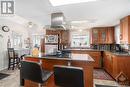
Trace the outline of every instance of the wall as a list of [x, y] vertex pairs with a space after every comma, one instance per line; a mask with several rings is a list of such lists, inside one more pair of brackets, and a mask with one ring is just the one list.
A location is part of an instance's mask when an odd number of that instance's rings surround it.
[[[24, 26], [20, 24], [16, 23], [13, 21], [6, 19], [0, 19], [0, 35], [2, 35], [2, 37], [0, 37], [0, 51], [1, 49], [0, 54], [0, 70], [4, 69], [8, 67], [8, 60], [7, 49], [7, 45], [8, 35], [11, 39], [11, 44], [12, 42], [12, 32], [14, 32], [18, 33], [22, 35], [22, 45], [23, 43], [22, 47], [25, 48], [24, 42], [24, 38], [25, 40], [28, 36], [27, 28]], [[10, 31], [8, 32], [4, 32], [1, 30], [1, 26], [5, 26], [5, 25], [9, 27], [10, 29]]]
[[[11, 44], [13, 44], [12, 36], [12, 32], [15, 32], [21, 35], [22, 35], [22, 48], [25, 48], [26, 47], [26, 43], [25, 45], [24, 42], [29, 36], [32, 40], [31, 36], [32, 38], [32, 35], [43, 35], [44, 38], [45, 32], [45, 28], [44, 30], [42, 25], [34, 24], [35, 25], [30, 28], [27, 26], [28, 20], [22, 18], [18, 16], [13, 16], [15, 17], [7, 17], [3, 18], [5, 17], [0, 17], [0, 70], [2, 70], [8, 67], [8, 61], [7, 48], [7, 44], [8, 38], [9, 36], [11, 40]], [[9, 27], [10, 29], [10, 31], [8, 32], [3, 32], [1, 28], [2, 26], [6, 26], [5, 25]]]
[[120, 44], [120, 25], [116, 25], [118, 26], [115, 26], [115, 40], [116, 44]]

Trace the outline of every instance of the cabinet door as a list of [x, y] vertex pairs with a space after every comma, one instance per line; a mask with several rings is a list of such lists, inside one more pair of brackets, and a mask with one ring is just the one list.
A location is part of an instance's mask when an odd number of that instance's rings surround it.
[[103, 28], [104, 29], [100, 29], [100, 43], [107, 43], [107, 29]]
[[69, 31], [68, 30], [64, 30], [63, 32], [62, 30], [62, 34], [61, 43], [66, 44], [69, 42]]
[[120, 22], [120, 31], [121, 35], [120, 33], [121, 39], [120, 37], [121, 43], [127, 44], [129, 42], [128, 38], [129, 34], [128, 36], [129, 32], [129, 27], [128, 23], [129, 19], [128, 18], [130, 17], [127, 17], [123, 18]]
[[93, 29], [92, 32], [92, 44], [95, 44], [99, 42], [99, 30], [97, 29]]
[[107, 53], [104, 53], [104, 58], [103, 62], [104, 64], [104, 68], [108, 73], [112, 75], [113, 70], [112, 65], [113, 63], [111, 54]]
[[121, 20], [120, 23], [120, 40], [122, 43], [123, 37], [123, 20]]
[[114, 27], [108, 27], [107, 32], [107, 43], [110, 44], [114, 43], [115, 39], [114, 41]]
[[94, 68], [101, 68], [101, 56], [99, 55], [90, 55], [94, 60], [95, 61], [94, 64]]

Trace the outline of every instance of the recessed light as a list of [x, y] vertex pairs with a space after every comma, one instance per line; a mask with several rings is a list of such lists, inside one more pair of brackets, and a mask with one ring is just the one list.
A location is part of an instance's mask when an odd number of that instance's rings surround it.
[[89, 21], [83, 20], [81, 21], [71, 21], [71, 24], [83, 23], [87, 23]]
[[74, 4], [87, 2], [96, 1], [98, 0], [49, 0], [53, 6], [58, 6], [65, 5]]

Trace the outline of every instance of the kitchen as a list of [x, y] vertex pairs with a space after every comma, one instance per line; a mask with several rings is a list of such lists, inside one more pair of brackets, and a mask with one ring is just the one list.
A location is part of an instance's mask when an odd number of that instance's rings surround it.
[[[113, 87], [117, 87], [120, 85], [126, 86], [130, 84], [130, 72], [129, 67], [130, 59], [130, 45], [129, 47], [130, 41], [129, 35], [130, 21], [130, 14], [129, 10], [130, 5], [128, 0], [122, 0], [116, 1], [108, 0], [104, 1], [102, 0], [98, 0], [87, 2], [83, 2], [79, 3], [75, 1], [71, 4], [67, 5], [64, 1], [64, 5], [53, 2], [53, 0], [46, 0], [41, 2], [32, 0], [28, 7], [27, 2], [29, 3], [29, 1], [15, 1], [16, 5], [16, 12], [15, 16], [11, 17], [0, 17], [1, 21], [0, 39], [1, 50], [0, 54], [2, 55], [0, 58], [3, 61], [0, 61], [0, 71], [5, 73], [12, 72], [11, 74], [17, 73], [19, 78], [19, 68], [15, 67], [13, 71], [12, 69], [7, 70], [9, 61], [8, 62], [8, 57], [7, 48], [14, 48], [17, 53], [19, 57], [25, 61], [39, 62], [44, 69], [50, 71], [54, 72], [52, 68], [56, 65], [72, 66], [79, 67], [83, 69], [84, 81], [84, 87]], [[25, 87], [38, 87], [38, 84], [25, 79], [24, 83]], [[51, 87], [55, 85], [54, 76], [52, 75], [47, 83], [47, 87]], [[17, 81], [17, 83], [14, 82], [15, 85], [23, 85], [23, 82]], [[9, 30], [8, 32], [4, 31], [4, 26], [8, 26]], [[19, 8], [25, 3], [26, 10]], [[4, 87], [8, 84], [3, 82], [4, 79], [0, 81], [4, 86]], [[8, 79], [12, 75], [7, 76]], [[1, 42], [3, 38], [5, 41]], [[10, 86], [13, 87], [18, 87], [16, 86]], [[9, 80], [7, 79], [7, 83]], [[111, 6], [108, 5], [111, 4]], [[86, 12], [83, 11], [86, 10]]]

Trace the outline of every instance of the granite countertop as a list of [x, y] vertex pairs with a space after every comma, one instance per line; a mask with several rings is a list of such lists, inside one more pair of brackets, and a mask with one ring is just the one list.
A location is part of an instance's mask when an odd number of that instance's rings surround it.
[[118, 52], [106, 51], [107, 52], [111, 53], [112, 55], [119, 56], [130, 56], [130, 54], [126, 52]]
[[84, 51], [101, 51], [103, 50], [91, 49], [77, 49], [73, 48], [75, 49], [71, 48], [73, 49], [63, 49], [66, 51], [71, 51], [75, 50]]
[[112, 52], [113, 55], [120, 56], [130, 56], [130, 54], [127, 53], [115, 52], [114, 53]]
[[38, 55], [40, 56], [36, 56], [28, 55], [24, 57], [26, 58], [33, 58], [46, 59], [60, 60], [74, 61], [83, 61], [90, 62], [94, 62], [93, 58], [92, 58], [87, 54], [71, 54], [70, 57], [64, 57], [50, 56], [44, 56]]
[[114, 52], [106, 50], [102, 50], [94, 49], [75, 49], [71, 48], [73, 49], [65, 49], [63, 50], [69, 51], [73, 50], [71, 51], [75, 50], [86, 51], [102, 51], [109, 52], [114, 55], [117, 56], [130, 56], [130, 54], [126, 52]]

